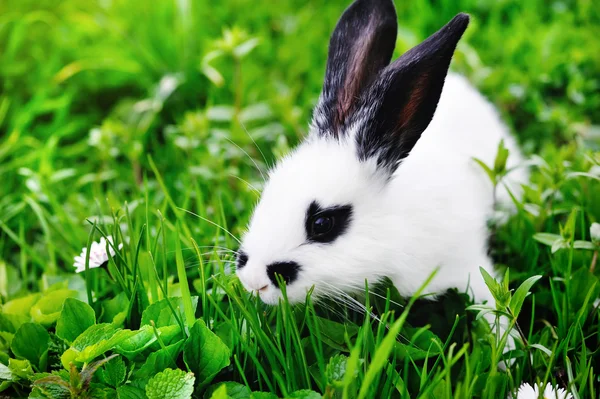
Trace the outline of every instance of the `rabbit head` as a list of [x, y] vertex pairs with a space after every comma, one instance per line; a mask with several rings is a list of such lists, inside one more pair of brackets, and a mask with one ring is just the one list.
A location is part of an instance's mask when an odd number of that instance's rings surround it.
[[278, 276], [286, 284], [286, 293], [291, 303], [301, 301], [314, 286], [313, 298], [365, 288], [365, 280], [374, 282], [388, 275], [380, 267], [386, 246], [381, 242], [393, 240], [389, 235], [387, 207], [383, 206], [388, 185], [433, 117], [454, 50], [469, 21], [468, 15], [460, 14], [437, 32], [390, 64], [396, 40], [397, 24], [395, 10], [391, 0], [357, 0], [344, 12], [331, 37], [324, 86], [315, 110], [308, 138], [290, 154], [280, 161], [271, 172], [241, 245], [237, 262], [237, 274], [245, 288], [258, 293], [263, 302], [276, 304], [282, 294], [278, 284]]

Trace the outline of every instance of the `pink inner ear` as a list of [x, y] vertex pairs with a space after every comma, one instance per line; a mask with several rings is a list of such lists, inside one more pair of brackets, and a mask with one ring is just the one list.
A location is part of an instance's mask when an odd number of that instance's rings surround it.
[[411, 122], [421, 105], [429, 87], [429, 74], [426, 72], [419, 75], [414, 84], [410, 93], [410, 96], [407, 102], [401, 111], [398, 122], [399, 128], [401, 130], [405, 129]]
[[374, 23], [374, 19], [371, 15], [366, 31], [352, 47], [352, 52], [347, 63], [351, 65], [346, 74], [344, 83], [341, 86], [337, 97], [338, 100], [334, 123], [335, 129], [339, 130], [351, 112], [353, 107], [360, 96], [362, 89], [367, 82], [365, 80], [375, 66], [369, 65], [365, 65], [369, 58], [369, 54], [373, 51], [376, 35], [371, 33], [376, 27]]

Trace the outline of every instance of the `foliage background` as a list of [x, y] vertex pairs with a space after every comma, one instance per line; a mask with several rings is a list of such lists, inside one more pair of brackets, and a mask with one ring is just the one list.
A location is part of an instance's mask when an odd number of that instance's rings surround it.
[[[138, 316], [131, 305], [124, 326], [136, 330], [144, 307], [165, 297], [160, 287], [166, 287], [169, 296], [187, 293], [178, 283], [176, 255], [181, 253], [193, 294], [205, 293], [211, 273], [224, 275], [232, 257], [218, 248], [196, 256], [192, 245], [236, 248], [235, 240], [211, 224], [182, 211], [179, 207], [224, 226], [237, 236], [242, 232], [262, 183], [260, 172], [302, 138], [322, 84], [328, 37], [347, 2], [286, 0], [274, 2], [192, 0], [141, 2], [133, 0], [3, 0], [0, 4], [0, 284], [0, 295], [4, 303], [29, 294], [69, 287], [94, 308], [98, 321], [110, 322], [104, 303], [129, 289], [129, 303], [140, 301]], [[510, 266], [513, 285], [537, 273], [544, 276], [534, 290], [535, 306], [527, 302], [529, 338], [555, 351], [553, 359], [540, 358], [497, 383], [509, 390], [523, 380], [552, 380], [582, 390], [585, 398], [599, 382], [593, 370], [599, 368], [597, 307], [593, 307], [598, 272], [590, 269], [594, 251], [573, 249], [574, 240], [589, 240], [589, 226], [600, 219], [599, 157], [600, 115], [600, 8], [594, 0], [550, 1], [416, 0], [396, 3], [400, 26], [396, 56], [414, 45], [462, 11], [472, 14], [472, 22], [455, 55], [453, 68], [467, 75], [498, 107], [528, 154], [536, 161], [532, 184], [519, 215], [494, 233], [493, 253], [500, 266]], [[103, 271], [85, 276], [87, 284], [72, 275], [73, 258], [87, 242], [91, 232], [100, 237], [87, 220], [95, 221], [104, 233], [127, 237], [126, 256], [113, 266], [124, 271], [124, 282], [114, 282], [114, 274]], [[259, 375], [256, 362], [242, 353], [255, 344], [260, 364], [262, 343], [237, 338], [227, 341], [253, 379], [245, 384], [254, 389], [272, 390]], [[324, 391], [327, 384], [312, 375], [305, 380], [272, 381], [273, 391], [280, 396], [304, 387]], [[214, 303], [204, 298], [197, 315], [219, 326], [218, 303], [232, 303], [231, 294], [247, 299], [236, 290], [217, 296]], [[555, 254], [532, 238], [537, 231], [560, 235]], [[0, 363], [8, 364], [11, 337], [5, 335]], [[564, 377], [568, 356], [582, 374]], [[245, 382], [234, 366], [221, 379]], [[365, 370], [379, 338], [365, 347]], [[242, 311], [224, 307], [229, 318], [246, 318]], [[135, 298], [134, 282], [139, 278], [145, 300]], [[426, 386], [418, 384], [397, 392], [426, 392]], [[462, 371], [447, 381], [472, 381]], [[276, 312], [271, 309], [270, 323], [281, 323]], [[553, 235], [544, 242], [553, 245], [559, 237]], [[383, 372], [380, 384], [394, 378]], [[20, 382], [18, 391], [27, 392], [27, 383]], [[577, 316], [581, 306], [589, 317]], [[568, 283], [578, 271], [581, 279]], [[326, 363], [332, 354], [327, 352], [321, 362]], [[486, 395], [476, 389], [472, 395]]]

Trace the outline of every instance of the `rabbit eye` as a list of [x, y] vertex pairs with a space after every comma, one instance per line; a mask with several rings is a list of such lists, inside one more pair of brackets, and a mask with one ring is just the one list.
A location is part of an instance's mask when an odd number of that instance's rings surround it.
[[322, 235], [327, 233], [331, 231], [335, 224], [335, 218], [332, 216], [318, 216], [312, 223], [312, 229], [313, 235]]
[[305, 222], [306, 235], [309, 242], [330, 243], [335, 240], [346, 231], [351, 221], [352, 213], [352, 205], [342, 205], [323, 208], [314, 200], [307, 210]]

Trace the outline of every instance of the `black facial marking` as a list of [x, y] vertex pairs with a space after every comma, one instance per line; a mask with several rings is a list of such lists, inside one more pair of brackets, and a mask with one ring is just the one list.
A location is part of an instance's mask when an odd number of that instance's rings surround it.
[[347, 231], [352, 217], [352, 205], [343, 205], [326, 208], [322, 208], [315, 200], [310, 205], [306, 213], [305, 224], [305, 228], [307, 240], [311, 242], [326, 243], [331, 243]]
[[277, 287], [279, 286], [276, 276], [276, 274], [280, 274], [286, 284], [291, 284], [297, 277], [300, 267], [298, 263], [291, 261], [285, 262], [279, 262], [271, 264], [267, 266], [267, 274], [271, 282]]
[[238, 270], [244, 267], [246, 264], [248, 260], [248, 255], [244, 252], [240, 250], [239, 252], [238, 250], [237, 261], [237, 268]]

